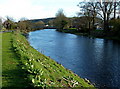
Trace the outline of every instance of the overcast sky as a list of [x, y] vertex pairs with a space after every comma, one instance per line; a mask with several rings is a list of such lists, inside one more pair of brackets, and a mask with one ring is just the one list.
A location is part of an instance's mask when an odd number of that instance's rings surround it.
[[55, 17], [55, 15], [60, 8], [62, 8], [64, 11], [66, 16], [71, 17], [75, 16], [78, 11], [79, 11], [79, 7], [77, 7], [77, 4], [81, 1], [83, 0], [0, 0], [0, 16], [4, 17], [5, 18], [7, 16], [13, 17], [14, 19], [18, 20], [23, 17], [25, 17], [29, 19], [37, 19], [44, 18]]

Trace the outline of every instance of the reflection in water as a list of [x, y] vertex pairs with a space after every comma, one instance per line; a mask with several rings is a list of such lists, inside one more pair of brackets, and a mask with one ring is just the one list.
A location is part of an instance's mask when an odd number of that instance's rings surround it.
[[29, 39], [28, 39], [31, 45], [36, 49], [41, 52], [42, 51], [45, 55], [49, 56], [69, 69], [76, 73], [83, 78], [87, 78], [98, 86], [116, 87], [120, 87], [120, 59], [119, 55], [120, 51], [120, 44], [118, 43], [116, 43], [110, 40], [98, 39], [93, 39], [86, 37], [79, 36], [71, 34], [65, 33], [61, 33], [54, 30], [46, 29], [44, 30], [43, 30], [32, 32], [29, 33]]

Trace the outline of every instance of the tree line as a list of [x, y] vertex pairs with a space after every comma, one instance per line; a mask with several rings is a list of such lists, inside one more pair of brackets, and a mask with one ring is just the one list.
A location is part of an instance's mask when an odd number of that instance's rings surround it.
[[89, 34], [94, 31], [98, 30], [102, 30], [105, 34], [106, 35], [112, 34], [110, 35], [113, 36], [120, 36], [120, 29], [119, 31], [120, 25], [120, 0], [89, 0], [86, 2], [81, 2], [77, 4], [78, 8], [80, 8], [80, 11], [78, 12], [76, 17], [66, 17], [66, 15], [64, 13], [63, 9], [58, 10], [58, 13], [57, 11], [55, 19], [51, 20], [50, 20], [46, 23], [42, 21], [32, 22], [24, 18], [20, 19], [20, 21], [16, 22], [11, 18], [9, 17], [7, 17], [7, 19], [3, 24], [6, 29], [19, 29], [19, 30], [27, 32], [28, 31], [32, 31], [40, 28], [44, 28], [46, 26], [54, 27], [58, 30], [60, 31], [65, 30], [76, 30], [76, 32], [88, 33]]
[[[1, 28], [3, 28], [3, 27], [7, 30], [20, 30], [21, 32], [25, 32], [26, 33], [30, 31], [37, 30], [38, 27], [39, 28], [44, 28], [42, 27], [46, 24], [42, 21], [39, 21], [34, 23], [25, 18], [21, 18], [18, 22], [14, 22], [16, 21], [11, 17], [7, 16], [5, 21], [2, 23], [2, 20], [0, 20], [1, 22]], [[37, 28], [36, 28], [36, 27], [37, 27]]]
[[[86, 2], [81, 2], [77, 5], [80, 9], [80, 10], [77, 14], [78, 16], [77, 17], [69, 18], [69, 20], [62, 17], [61, 18], [59, 22], [59, 23], [61, 22], [62, 23], [58, 25], [61, 25], [62, 27], [64, 23], [64, 26], [64, 27], [58, 29], [63, 29], [65, 31], [64, 29], [68, 29], [68, 27], [71, 28], [71, 27], [75, 27], [78, 31], [79, 32], [84, 32], [89, 34], [94, 31], [95, 32], [96, 30], [100, 30], [105, 34], [102, 36], [115, 36], [120, 37], [120, 0], [90, 0]], [[59, 16], [60, 19], [60, 17], [58, 14], [56, 20]], [[59, 14], [61, 15], [60, 12]], [[63, 16], [65, 17], [64, 14]], [[64, 21], [61, 20], [63, 19]]]

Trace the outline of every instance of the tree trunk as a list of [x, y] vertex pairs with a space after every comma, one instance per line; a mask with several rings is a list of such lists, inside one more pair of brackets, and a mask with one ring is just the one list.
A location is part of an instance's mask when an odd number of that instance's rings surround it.
[[92, 29], [94, 30], [95, 18], [94, 16], [93, 18], [93, 24]]
[[89, 29], [88, 34], [90, 34], [90, 21], [89, 24]]
[[114, 3], [114, 20], [116, 17], [116, 0]]

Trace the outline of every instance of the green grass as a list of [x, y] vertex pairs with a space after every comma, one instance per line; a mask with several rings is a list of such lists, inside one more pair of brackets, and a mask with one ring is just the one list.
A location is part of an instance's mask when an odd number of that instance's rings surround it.
[[76, 32], [77, 28], [69, 28], [66, 30], [75, 30]]
[[28, 74], [28, 78], [31, 83], [34, 87], [95, 87], [92, 85], [88, 84], [88, 82], [85, 82], [85, 80], [81, 78], [77, 75], [70, 71], [66, 69], [61, 65], [57, 63], [53, 60], [40, 53], [31, 47], [24, 36], [20, 35], [19, 33], [15, 33], [13, 41], [13, 45], [16, 52], [21, 59], [23, 68], [24, 70]]
[[40, 53], [30, 46], [28, 42], [24, 36], [22, 36], [19, 32], [15, 32], [13, 33], [3, 33], [3, 40], [2, 45], [3, 51], [2, 49], [3, 54], [2, 55], [3, 59], [2, 60], [3, 64], [2, 69], [3, 67], [3, 72], [2, 76], [3, 82], [3, 87], [10, 89], [9, 87], [16, 87], [20, 89], [24, 89], [27, 86], [32, 86], [35, 88], [54, 87], [90, 87], [94, 88], [95, 87], [88, 82], [85, 82], [85, 80], [81, 78], [77, 75], [65, 68], [60, 64], [57, 63], [53, 60]]
[[25, 88], [27, 85], [27, 81], [23, 78], [25, 78], [25, 74], [24, 76], [23, 71], [18, 65], [20, 61], [19, 57], [17, 57], [15, 52], [13, 51], [12, 44], [12, 33], [2, 33], [2, 87], [5, 88], [9, 88], [7, 89], [14, 88], [22, 89]]

